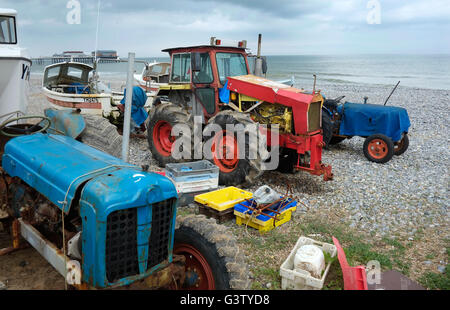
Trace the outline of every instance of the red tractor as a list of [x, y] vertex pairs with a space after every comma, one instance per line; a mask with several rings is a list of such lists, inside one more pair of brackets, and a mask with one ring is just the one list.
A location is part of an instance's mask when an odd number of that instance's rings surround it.
[[[263, 173], [266, 159], [258, 153], [254, 157], [256, 145], [250, 137], [259, 131], [259, 141], [267, 142], [268, 149], [278, 149], [278, 168], [283, 171], [305, 170], [315, 175], [322, 175], [326, 181], [332, 179], [331, 167], [323, 164], [321, 160], [323, 144], [321, 126], [323, 98], [319, 92], [314, 91], [310, 93], [251, 74], [246, 49], [246, 41], [241, 41], [235, 46], [222, 46], [220, 40], [211, 37], [211, 45], [206, 45], [165, 49], [171, 57], [171, 70], [169, 83], [161, 85], [148, 120], [148, 143], [153, 156], [162, 167], [169, 163], [202, 158], [202, 151], [210, 150], [210, 160], [220, 168], [219, 183], [225, 185], [234, 185], [244, 183], [250, 183]], [[196, 139], [192, 133], [182, 134], [172, 129], [177, 125], [181, 128], [189, 128], [199, 132], [203, 131], [203, 139]], [[201, 126], [194, 126], [194, 120], [201, 120]], [[244, 136], [243, 143], [239, 143], [239, 135]], [[238, 130], [233, 128], [246, 128], [246, 130]], [[253, 131], [248, 128], [260, 128]], [[183, 156], [174, 156], [181, 152]]]

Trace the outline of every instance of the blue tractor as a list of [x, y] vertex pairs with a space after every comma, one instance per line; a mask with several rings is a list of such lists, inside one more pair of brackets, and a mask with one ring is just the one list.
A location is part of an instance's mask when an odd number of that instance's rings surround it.
[[126, 286], [132, 288], [235, 289], [247, 289], [249, 284], [248, 272], [243, 254], [227, 228], [204, 216], [192, 215], [177, 218], [177, 190], [168, 178], [128, 163], [73, 139], [83, 131], [83, 119], [75, 116], [70, 123], [72, 112], [65, 113], [66, 121], [58, 122], [56, 112], [61, 118], [63, 112], [47, 111], [43, 121], [32, 125], [25, 125], [21, 122], [8, 122], [0, 126], [1, 158], [0, 199], [7, 217], [0, 217], [3, 225], [12, 235], [13, 247], [0, 250], [0, 255], [19, 249], [21, 237], [36, 249], [66, 280], [67, 286], [77, 288], [114, 288]]
[[357, 136], [364, 137], [365, 141], [363, 147], [363, 151], [366, 158], [372, 162], [381, 163], [385, 163], [392, 159], [393, 155], [401, 155], [406, 151], [409, 145], [408, 131], [410, 126], [410, 122], [407, 110], [403, 108], [383, 105], [367, 104], [367, 96], [364, 104], [360, 103], [341, 102], [344, 96], [333, 99], [325, 99], [322, 111], [323, 137], [324, 141], [327, 146], [339, 143], [344, 140]]

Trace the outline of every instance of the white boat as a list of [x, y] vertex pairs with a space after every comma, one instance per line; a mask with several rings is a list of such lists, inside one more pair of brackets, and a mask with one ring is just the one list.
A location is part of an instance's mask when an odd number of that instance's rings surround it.
[[69, 61], [50, 65], [45, 68], [42, 86], [42, 90], [46, 97], [53, 107], [59, 109], [66, 108], [78, 109], [84, 114], [92, 114], [101, 115], [107, 117], [111, 115], [119, 116], [118, 108], [112, 104], [112, 92], [108, 87], [99, 81], [93, 67], [87, 64]]
[[32, 63], [30, 58], [26, 49], [19, 47], [17, 36], [16, 20], [17, 12], [11, 9], [6, 9], [0, 8], [0, 98], [0, 121], [3, 121], [9, 115], [19, 112], [25, 115], [28, 100], [30, 72]]
[[166, 62], [156, 62], [151, 63], [146, 63], [145, 66], [140, 74], [134, 74], [135, 83], [146, 91], [148, 96], [152, 96], [156, 95], [159, 89], [159, 84], [164, 83], [169, 83], [169, 73], [171, 64]]

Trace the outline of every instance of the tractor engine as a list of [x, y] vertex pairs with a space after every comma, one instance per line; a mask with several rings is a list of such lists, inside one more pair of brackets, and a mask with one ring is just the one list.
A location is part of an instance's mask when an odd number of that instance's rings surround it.
[[292, 108], [288, 107], [278, 104], [273, 104], [265, 102], [250, 111], [251, 118], [256, 122], [266, 125], [270, 128], [270, 126], [275, 124], [279, 126], [280, 133], [292, 133], [293, 129], [292, 122], [293, 121], [292, 114]]
[[[2, 161], [2, 166], [8, 177], [8, 213], [19, 221], [22, 236], [34, 247], [63, 275], [67, 275], [67, 261], [78, 261], [81, 268], [81, 282], [89, 287], [102, 288], [126, 285], [149, 278], [161, 271], [176, 267], [173, 249], [176, 211], [177, 191], [170, 180], [158, 174], [146, 172], [141, 169], [65, 136], [38, 133], [11, 139], [5, 146]], [[173, 269], [170, 274], [176, 274]]]

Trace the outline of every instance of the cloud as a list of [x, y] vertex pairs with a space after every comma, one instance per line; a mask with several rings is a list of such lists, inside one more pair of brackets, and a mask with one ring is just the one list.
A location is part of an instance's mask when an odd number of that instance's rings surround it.
[[[381, 25], [368, 25], [366, 20], [369, 10], [367, 6], [368, 0], [278, 0], [149, 0], [101, 0], [99, 48], [116, 49], [122, 55], [134, 50], [139, 56], [162, 56], [161, 50], [167, 47], [208, 43], [211, 36], [237, 40], [247, 39], [251, 48], [255, 51], [258, 32], [263, 34], [263, 52], [270, 54], [363, 53], [372, 51], [383, 52], [398, 52], [399, 45], [404, 52], [432, 52], [449, 51], [449, 40], [442, 37], [450, 32], [449, 26], [450, 6], [448, 0], [400, 0], [396, 1], [380, 0]], [[81, 0], [81, 25], [70, 25], [66, 23], [67, 0], [2, 0], [2, 7], [15, 8], [18, 12], [20, 42], [34, 55], [48, 55], [68, 49], [82, 49], [89, 51], [94, 49], [97, 18], [97, 1]], [[417, 45], [418, 35], [426, 38], [426, 47]], [[402, 40], [401, 44], [394, 45], [395, 40]]]

